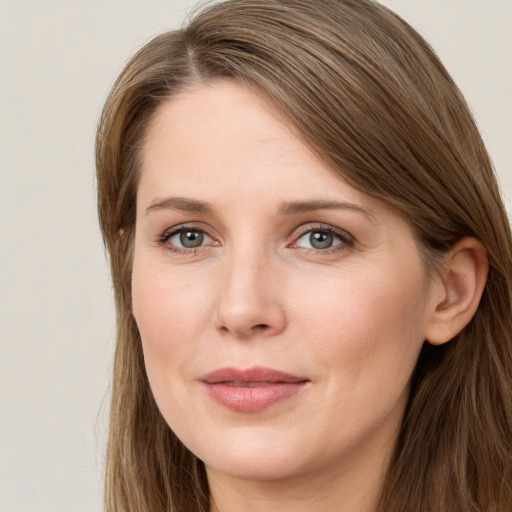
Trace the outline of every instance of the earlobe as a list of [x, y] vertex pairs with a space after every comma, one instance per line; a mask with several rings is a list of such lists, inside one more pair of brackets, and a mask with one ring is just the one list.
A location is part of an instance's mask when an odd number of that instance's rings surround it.
[[439, 293], [435, 296], [430, 319], [425, 337], [428, 342], [434, 345], [439, 345], [447, 342], [457, 335], [470, 321], [477, 310], [486, 282], [488, 271], [488, 263], [487, 252], [480, 241], [471, 237], [464, 237], [448, 252], [439, 280]]

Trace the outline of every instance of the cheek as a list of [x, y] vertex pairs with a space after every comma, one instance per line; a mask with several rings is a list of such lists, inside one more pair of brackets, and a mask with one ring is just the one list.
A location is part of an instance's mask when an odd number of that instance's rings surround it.
[[204, 325], [210, 320], [211, 316], [204, 287], [199, 286], [192, 280], [183, 278], [179, 272], [170, 272], [168, 268], [151, 269], [151, 262], [135, 259], [132, 277], [132, 304], [133, 312], [141, 337], [147, 372], [156, 395], [159, 385], [166, 387], [165, 381], [181, 375], [187, 362], [191, 359], [198, 341], [201, 337]]
[[132, 276], [132, 307], [134, 316], [140, 329], [144, 331], [162, 335], [156, 338], [164, 340], [170, 338], [171, 332], [179, 332], [186, 336], [188, 331], [193, 331], [204, 316], [207, 299], [206, 287], [200, 285], [204, 280], [205, 275], [185, 273], [179, 268], [173, 268], [161, 262], [153, 262], [155, 258], [148, 257], [141, 251], [142, 255], [135, 255]]
[[167, 423], [177, 432], [186, 432], [193, 431], [195, 417], [192, 413], [188, 398], [190, 389], [186, 388], [191, 376], [191, 361], [196, 361], [198, 356], [198, 340], [202, 339], [202, 332], [205, 321], [209, 316], [205, 310], [205, 301], [204, 290], [200, 291], [187, 280], [175, 275], [166, 268], [152, 272], [149, 266], [151, 262], [145, 263], [141, 260], [135, 261], [132, 277], [132, 296], [133, 312], [141, 338], [146, 371], [152, 392], [156, 402]]
[[[380, 428], [394, 436], [402, 415], [409, 392], [410, 379], [423, 343], [423, 320], [425, 312], [422, 280], [415, 280], [417, 273], [411, 273], [407, 282], [391, 279], [381, 274], [372, 274], [367, 271], [368, 279], [363, 280], [349, 277], [332, 281], [322, 295], [316, 293], [316, 298], [304, 297], [298, 314], [299, 332], [311, 334], [310, 343], [305, 347], [308, 357], [319, 371], [317, 380], [325, 384], [322, 388], [323, 399], [315, 406], [315, 415], [325, 420], [319, 426], [321, 432], [337, 446], [345, 446], [347, 439], [353, 440], [355, 444], [369, 432]], [[333, 431], [331, 425], [340, 426]]]
[[[424, 330], [427, 291], [425, 287], [422, 272], [412, 269], [401, 277], [379, 273], [373, 274], [367, 270], [365, 279], [347, 276], [331, 280], [319, 295], [303, 297], [297, 317], [302, 325], [302, 332], [311, 332], [316, 357], [321, 359], [323, 365], [331, 370], [332, 380], [350, 388], [366, 389], [382, 386], [396, 386], [396, 393], [408, 382], [424, 340]], [[354, 272], [354, 276], [362, 275]]]
[[[399, 276], [387, 275], [382, 272], [372, 272], [372, 268], [364, 271], [347, 272], [324, 281], [315, 291], [314, 285], [319, 283], [313, 277], [310, 283], [305, 283], [303, 278], [296, 281], [295, 286], [296, 290], [290, 294], [297, 297], [297, 316], [312, 327], [316, 326], [319, 334], [326, 328], [337, 331], [337, 338], [352, 337], [366, 332], [385, 337], [391, 330], [396, 333], [403, 333], [398, 337], [405, 338], [413, 331], [421, 330], [422, 319], [426, 306], [426, 289], [420, 272], [416, 271], [405, 272], [402, 280]], [[365, 337], [361, 336], [360, 343], [371, 343], [374, 336]]]

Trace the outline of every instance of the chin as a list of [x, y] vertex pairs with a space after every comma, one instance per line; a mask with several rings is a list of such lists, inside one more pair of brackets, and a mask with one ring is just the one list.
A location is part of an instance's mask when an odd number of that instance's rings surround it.
[[240, 433], [228, 432], [220, 439], [215, 439], [215, 436], [209, 436], [207, 441], [198, 445], [188, 445], [189, 449], [204, 462], [207, 470], [223, 473], [232, 477], [245, 480], [264, 481], [279, 480], [288, 478], [309, 470], [308, 458], [301, 443], [294, 440], [291, 436], [274, 432], [265, 432], [264, 428], [253, 427], [251, 432]]
[[275, 481], [284, 480], [295, 477], [303, 473], [307, 472], [307, 469], [297, 465], [296, 457], [261, 452], [257, 454], [247, 454], [243, 457], [232, 455], [228, 455], [220, 460], [212, 460], [211, 464], [205, 463], [207, 471], [213, 471], [225, 474], [237, 479], [251, 481]]

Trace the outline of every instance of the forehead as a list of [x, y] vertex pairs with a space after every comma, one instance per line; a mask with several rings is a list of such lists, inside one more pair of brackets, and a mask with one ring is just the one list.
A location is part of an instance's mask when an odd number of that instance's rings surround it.
[[249, 152], [257, 154], [260, 159], [267, 153], [274, 156], [277, 151], [282, 159], [288, 159], [295, 154], [300, 158], [310, 151], [305, 145], [297, 155], [298, 141], [297, 131], [280, 110], [273, 105], [269, 99], [248, 88], [231, 81], [225, 80], [195, 87], [179, 94], [161, 105], [154, 114], [148, 127], [142, 152], [143, 164], [148, 164], [148, 160], [163, 156], [161, 150], [163, 145], [173, 152], [173, 158], [177, 163], [193, 157], [198, 161], [202, 155], [198, 153], [198, 149], [209, 153], [208, 166], [223, 155], [231, 161], [236, 157]]
[[279, 110], [263, 97], [249, 89], [228, 81], [198, 87], [178, 95], [160, 106], [153, 117], [147, 132], [142, 152], [142, 168], [139, 193], [147, 201], [164, 193], [174, 193], [175, 188], [188, 195], [200, 193], [220, 200], [229, 194], [258, 193], [260, 201], [272, 195], [280, 195], [282, 200], [292, 199], [294, 194], [316, 197], [319, 193], [326, 199], [338, 199], [341, 192], [353, 201], [369, 202], [369, 196], [354, 189], [317, 157], [297, 134], [293, 126]]

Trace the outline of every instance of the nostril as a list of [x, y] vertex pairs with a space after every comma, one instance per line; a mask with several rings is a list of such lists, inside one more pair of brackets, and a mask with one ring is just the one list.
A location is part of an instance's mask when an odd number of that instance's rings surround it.
[[257, 330], [265, 330], [269, 328], [270, 326], [266, 324], [258, 324], [252, 327], [254, 328], [252, 329]]

